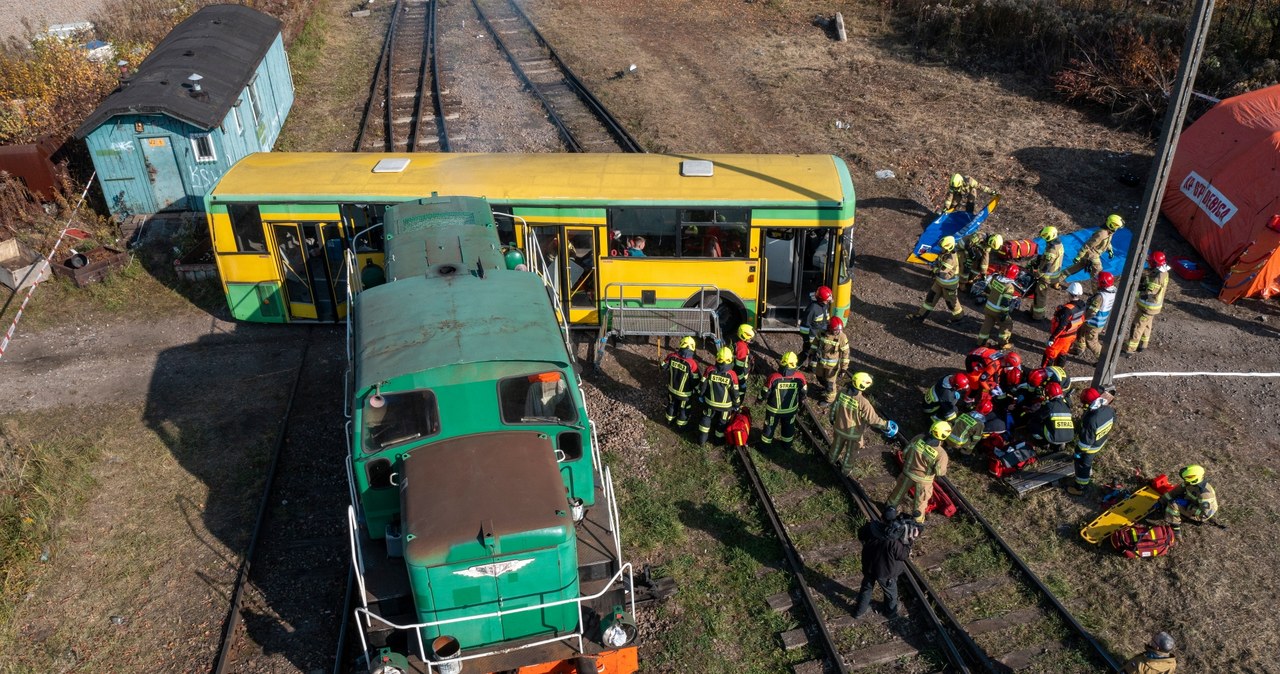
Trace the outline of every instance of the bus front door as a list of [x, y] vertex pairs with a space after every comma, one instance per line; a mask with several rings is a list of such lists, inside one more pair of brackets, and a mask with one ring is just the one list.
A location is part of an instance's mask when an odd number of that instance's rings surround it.
[[595, 227], [570, 227], [564, 228], [561, 262], [564, 278], [568, 281], [564, 293], [570, 326], [595, 325], [599, 324], [599, 296], [598, 249]]
[[270, 223], [275, 243], [276, 258], [279, 266], [291, 320], [315, 320], [329, 322], [341, 320], [346, 314], [346, 268], [343, 257], [344, 245], [341, 225], [337, 223]]
[[270, 227], [274, 240], [274, 248], [281, 275], [286, 301], [289, 308], [290, 319], [317, 319], [317, 310], [307, 268], [308, 252], [305, 246], [300, 226], [295, 223], [272, 223]]

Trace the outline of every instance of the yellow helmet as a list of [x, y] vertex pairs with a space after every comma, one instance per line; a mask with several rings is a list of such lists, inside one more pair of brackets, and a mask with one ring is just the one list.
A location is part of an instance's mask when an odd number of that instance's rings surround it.
[[933, 422], [930, 428], [930, 434], [933, 438], [941, 440], [950, 437], [952, 430], [951, 424], [946, 421], [940, 421], [942, 420]]
[[1001, 248], [1004, 242], [1003, 237], [999, 234], [991, 234], [987, 239], [987, 247], [993, 251]]
[[1180, 476], [1187, 484], [1194, 485], [1200, 484], [1204, 480], [1205, 470], [1201, 465], [1189, 465], [1181, 471]]
[[788, 368], [795, 368], [798, 364], [798, 356], [793, 352], [788, 352], [784, 353], [780, 361], [782, 366]]
[[754, 338], [755, 332], [751, 325], [747, 324], [741, 324], [739, 327], [737, 333], [740, 340], [749, 341]]
[[857, 372], [852, 375], [852, 381], [854, 388], [860, 391], [864, 391], [870, 388], [874, 383], [871, 375], [865, 372]]
[[733, 354], [730, 348], [726, 346], [723, 346], [717, 352], [716, 361], [720, 364], [727, 364], [733, 362]]
[[964, 177], [959, 173], [953, 173], [950, 179], [950, 186], [957, 189], [962, 187], [964, 183]]
[[1046, 242], [1055, 240], [1058, 236], [1058, 231], [1056, 227], [1052, 226], [1046, 226], [1040, 231], [1040, 235]]
[[956, 239], [952, 236], [944, 236], [940, 241], [939, 246], [945, 251], [953, 251], [956, 245]]
[[1123, 218], [1117, 214], [1112, 214], [1107, 217], [1105, 225], [1107, 229], [1114, 232], [1125, 226]]
[[679, 345], [679, 349], [685, 349], [696, 350], [696, 340], [691, 336], [685, 336], [680, 340]]

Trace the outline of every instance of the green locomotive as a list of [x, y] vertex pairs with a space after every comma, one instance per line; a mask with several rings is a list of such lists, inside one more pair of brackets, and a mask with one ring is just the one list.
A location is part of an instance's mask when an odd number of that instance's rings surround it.
[[508, 268], [487, 200], [463, 197], [433, 197], [388, 208], [383, 225], [386, 269], [351, 296], [349, 477], [352, 492], [351, 537], [363, 603], [356, 613], [372, 672], [423, 671], [527, 672], [635, 671], [634, 625], [625, 609], [633, 595], [631, 567], [623, 561], [610, 475], [603, 469], [561, 320], [548, 287], [538, 274]]

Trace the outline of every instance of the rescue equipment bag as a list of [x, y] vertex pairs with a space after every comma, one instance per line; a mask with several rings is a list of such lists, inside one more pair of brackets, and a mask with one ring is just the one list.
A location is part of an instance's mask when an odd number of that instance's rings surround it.
[[1003, 258], [1011, 260], [1032, 257], [1039, 254], [1039, 246], [1035, 239], [1022, 239], [1020, 240], [1011, 240], [1004, 243], [998, 252]]
[[1167, 554], [1174, 544], [1176, 536], [1171, 526], [1165, 525], [1139, 525], [1116, 530], [1109, 536], [1112, 546], [1129, 558], [1145, 557], [1154, 557]]
[[1036, 462], [1036, 456], [1033, 448], [1029, 447], [1025, 441], [1012, 446], [993, 447], [988, 462], [988, 471], [999, 479], [1011, 475]]
[[730, 446], [746, 446], [749, 438], [751, 427], [751, 420], [748, 412], [744, 411], [735, 414], [726, 427], [726, 433], [727, 441]]

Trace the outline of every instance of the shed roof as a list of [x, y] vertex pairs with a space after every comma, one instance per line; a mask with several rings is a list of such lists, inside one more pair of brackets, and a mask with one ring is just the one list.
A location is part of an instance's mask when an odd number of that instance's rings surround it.
[[[112, 117], [124, 114], [165, 114], [205, 130], [211, 130], [219, 125], [250, 80], [280, 31], [281, 23], [278, 19], [241, 5], [210, 5], [200, 10], [174, 28], [139, 66], [135, 75], [123, 81], [75, 131], [76, 138], [84, 138]], [[200, 74], [200, 92], [195, 92], [188, 78], [193, 74]]]

